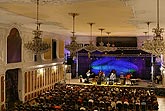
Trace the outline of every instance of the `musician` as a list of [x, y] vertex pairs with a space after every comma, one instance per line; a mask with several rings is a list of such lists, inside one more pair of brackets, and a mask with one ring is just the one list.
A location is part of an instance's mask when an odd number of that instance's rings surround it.
[[111, 73], [110, 78], [110, 82], [111, 80], [114, 84], [114, 82], [116, 79], [116, 74], [115, 73]]
[[116, 79], [116, 71], [114, 70], [113, 69], [109, 75], [110, 82], [111, 80], [114, 84], [114, 82]]
[[126, 81], [125, 85], [126, 84], [132, 85], [133, 84], [131, 80], [132, 74], [131, 73], [127, 73], [125, 79], [126, 77], [126, 79], [125, 83]]
[[89, 78], [91, 74], [90, 75], [90, 70], [88, 70], [86, 74], [87, 78], [86, 82], [89, 83]]
[[105, 73], [103, 71], [99, 71], [99, 77], [105, 77]]
[[105, 78], [105, 73], [103, 71], [99, 71], [98, 77], [99, 75], [98, 80], [98, 84], [102, 84], [100, 83], [103, 82]]

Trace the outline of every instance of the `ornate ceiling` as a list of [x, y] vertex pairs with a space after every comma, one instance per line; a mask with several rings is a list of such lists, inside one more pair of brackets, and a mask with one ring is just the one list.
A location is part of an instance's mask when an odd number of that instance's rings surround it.
[[[72, 27], [72, 17], [67, 14], [73, 12], [79, 13], [80, 15], [76, 17], [76, 35], [81, 36], [85, 36], [89, 35], [89, 31], [90, 31], [89, 27], [88, 22], [93, 22], [97, 23], [93, 26], [93, 32], [95, 36], [101, 35], [98, 28], [105, 28], [105, 32], [107, 31], [111, 31], [112, 35], [119, 36], [139, 36], [144, 35], [143, 31], [147, 31], [147, 25], [145, 22], [151, 21], [150, 29], [150, 33], [152, 36], [152, 28], [156, 26], [156, 0], [40, 0], [39, 13], [39, 18], [42, 23], [41, 30], [69, 36], [71, 35]], [[20, 24], [24, 27], [31, 29], [36, 29], [35, 21], [36, 23], [36, 0], [0, 0], [0, 24], [9, 24], [16, 23]], [[165, 28], [165, 13], [164, 15], [165, 7], [162, 5], [165, 4], [165, 0], [160, 0], [160, 26]]]

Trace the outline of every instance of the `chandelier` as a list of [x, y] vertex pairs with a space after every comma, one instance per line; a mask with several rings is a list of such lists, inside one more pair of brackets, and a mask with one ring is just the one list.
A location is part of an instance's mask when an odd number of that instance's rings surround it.
[[146, 30], [145, 32], [143, 32], [146, 37], [148, 32]]
[[152, 29], [154, 30], [152, 31], [154, 34], [154, 36], [152, 40], [148, 40], [144, 41], [143, 45], [142, 46], [142, 50], [143, 50], [156, 56], [160, 56], [161, 54], [165, 54], [165, 43], [163, 39], [162, 34], [164, 31], [164, 29], [162, 28], [160, 28], [159, 23], [159, 0], [157, 0], [157, 27]]
[[30, 42], [24, 44], [25, 48], [28, 48], [26, 49], [30, 50], [35, 54], [41, 54], [47, 52], [50, 48], [50, 44], [47, 43], [42, 41], [42, 38], [40, 36], [42, 35], [42, 31], [40, 29], [40, 24], [42, 23], [39, 23], [39, 0], [37, 0], [37, 18], [36, 16], [37, 20], [36, 22], [37, 26], [36, 30], [33, 31], [33, 33], [34, 37], [32, 41], [28, 41]]
[[112, 32], [106, 32], [108, 35], [108, 43], [105, 45], [107, 45], [106, 50], [108, 52], [112, 51], [116, 51], [117, 49], [113, 43], [112, 46], [111, 46], [109, 38], [110, 38], [109, 34]]
[[89, 45], [85, 46], [84, 49], [89, 52], [91, 52], [89, 53], [93, 52], [97, 50], [97, 46], [94, 44], [93, 43], [92, 29], [92, 25], [95, 23], [88, 23], [90, 26], [90, 38]]
[[100, 36], [101, 40], [101, 43], [100, 41], [99, 45], [97, 49], [99, 52], [103, 52], [106, 51], [106, 47], [105, 47], [103, 42], [102, 39], [102, 33], [104, 29], [103, 28], [99, 28], [99, 29], [101, 33], [101, 38]]
[[73, 34], [71, 38], [71, 43], [70, 44], [65, 46], [66, 49], [70, 51], [70, 56], [73, 57], [75, 56], [77, 51], [81, 50], [82, 46], [76, 42], [75, 29], [75, 17], [79, 15], [78, 13], [69, 13], [69, 16], [70, 14], [73, 18], [73, 29], [72, 34]]

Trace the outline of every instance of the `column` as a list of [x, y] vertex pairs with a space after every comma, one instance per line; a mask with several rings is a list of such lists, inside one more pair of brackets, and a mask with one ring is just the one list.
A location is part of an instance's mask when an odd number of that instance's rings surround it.
[[154, 66], [153, 55], [151, 53], [151, 65], [152, 63], [151, 70], [151, 75], [152, 87], [154, 83], [153, 76], [154, 78]]
[[161, 57], [162, 63], [161, 64], [161, 68], [162, 80], [162, 85], [165, 86], [165, 63], [164, 59], [165, 61], [165, 56], [163, 54]]

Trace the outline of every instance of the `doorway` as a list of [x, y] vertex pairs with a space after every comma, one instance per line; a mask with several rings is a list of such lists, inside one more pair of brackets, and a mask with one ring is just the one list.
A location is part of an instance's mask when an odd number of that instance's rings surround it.
[[6, 108], [7, 110], [13, 108], [15, 103], [19, 102], [18, 89], [18, 73], [19, 69], [11, 69], [6, 71], [5, 80], [5, 84], [6, 88], [5, 86], [6, 98]]

